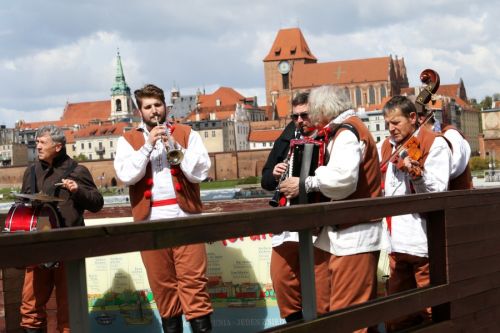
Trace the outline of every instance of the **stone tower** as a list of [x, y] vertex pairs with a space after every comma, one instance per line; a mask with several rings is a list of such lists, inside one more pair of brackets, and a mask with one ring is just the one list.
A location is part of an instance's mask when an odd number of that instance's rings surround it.
[[131, 119], [133, 118], [134, 104], [131, 97], [131, 92], [129, 87], [126, 82], [121, 61], [120, 53], [117, 51], [117, 61], [116, 70], [115, 81], [111, 89], [111, 109], [110, 120]]

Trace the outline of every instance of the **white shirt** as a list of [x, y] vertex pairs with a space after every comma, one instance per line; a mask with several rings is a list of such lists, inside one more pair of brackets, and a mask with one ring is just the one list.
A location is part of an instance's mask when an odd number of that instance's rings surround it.
[[[149, 133], [145, 126], [142, 122], [139, 127], [143, 129], [143, 133], [146, 143], [138, 150], [134, 150], [133, 148], [124, 137], [120, 137], [117, 144], [117, 149], [114, 164], [117, 176], [125, 185], [133, 185], [143, 178], [146, 172], [147, 163], [151, 162], [153, 182], [151, 201], [176, 198], [169, 164], [166, 159], [166, 150], [162, 140], [157, 140], [154, 147], [149, 144], [147, 140]], [[196, 131], [191, 130], [189, 136], [187, 149], [182, 149], [184, 157], [180, 164], [180, 168], [188, 180], [193, 183], [199, 183], [207, 177], [211, 164], [209, 156], [200, 136]], [[157, 219], [185, 216], [189, 215], [180, 209], [178, 204], [164, 206], [152, 207], [148, 219], [152, 220]]]
[[[339, 133], [334, 141], [329, 142], [328, 147], [330, 158], [326, 166], [322, 166], [316, 169], [315, 175], [306, 179], [306, 188], [307, 192], [318, 190], [324, 195], [334, 200], [344, 199], [356, 191], [360, 165], [366, 149], [364, 142], [358, 140], [356, 136], [349, 130], [344, 130]], [[338, 256], [348, 255], [381, 250], [382, 226], [381, 222], [359, 224], [339, 230], [329, 226], [325, 226], [314, 243], [316, 247]], [[334, 119], [332, 123], [339, 124], [355, 114], [353, 110], [349, 110], [344, 112]]]
[[[423, 176], [417, 180], [411, 180], [408, 174], [396, 168], [394, 164], [389, 163], [387, 170], [385, 182], [385, 196], [395, 196], [412, 194], [410, 184], [411, 182], [416, 193], [441, 192], [447, 190], [451, 166], [451, 152], [445, 139], [437, 136], [430, 149], [424, 165]], [[389, 252], [405, 253], [417, 256], [424, 257], [428, 257], [428, 251], [426, 221], [425, 217], [417, 213], [403, 215], [393, 216], [391, 225], [392, 231], [388, 236], [389, 244]]]
[[453, 129], [449, 129], [444, 133], [444, 137], [451, 143], [453, 149], [452, 156], [452, 164], [451, 168], [450, 179], [453, 179], [461, 175], [465, 170], [468, 164], [470, 157], [471, 153], [471, 149], [469, 144], [457, 130]]

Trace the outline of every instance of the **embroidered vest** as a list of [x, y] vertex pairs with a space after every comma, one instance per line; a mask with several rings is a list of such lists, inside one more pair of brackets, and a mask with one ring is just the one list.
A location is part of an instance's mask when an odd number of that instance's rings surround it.
[[[183, 211], [193, 214], [201, 213], [202, 207], [199, 184], [191, 183], [184, 175], [180, 167], [171, 168], [172, 179], [177, 201], [179, 206]], [[134, 221], [141, 221], [146, 219], [150, 213], [151, 201], [150, 196], [145, 195], [146, 192], [151, 190], [152, 184], [152, 172], [150, 161], [146, 167], [146, 172], [143, 178], [133, 185], [129, 186], [129, 194]], [[187, 148], [188, 141], [191, 128], [186, 125], [176, 124], [172, 136], [183, 148]], [[143, 132], [137, 129], [132, 130], [124, 133], [124, 137], [135, 150], [139, 150], [145, 143]]]

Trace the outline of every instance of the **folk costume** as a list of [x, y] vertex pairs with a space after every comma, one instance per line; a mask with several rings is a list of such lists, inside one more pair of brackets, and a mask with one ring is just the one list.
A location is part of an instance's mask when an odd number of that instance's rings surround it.
[[[414, 213], [403, 215], [388, 217], [390, 274], [388, 285], [388, 293], [392, 294], [417, 287], [424, 287], [430, 285], [426, 218], [424, 214]], [[422, 177], [413, 180], [407, 173], [396, 168], [395, 164], [389, 162], [385, 172], [385, 178], [384, 182], [385, 196], [405, 195], [415, 193], [441, 192], [447, 190], [452, 168], [451, 151], [448, 142], [442, 137], [421, 126], [414, 135], [417, 137], [422, 153], [422, 160], [423, 170]], [[391, 321], [388, 325], [388, 330], [396, 330], [413, 325], [418, 322], [430, 320], [430, 308], [415, 316], [408, 316]], [[388, 137], [381, 146], [381, 160], [385, 162], [396, 148], [394, 142]]]
[[[282, 233], [273, 235], [272, 240], [272, 248], [270, 269], [271, 277], [281, 317], [288, 322], [302, 318], [302, 299], [301, 295], [298, 232], [283, 231]], [[270, 191], [274, 191], [278, 185], [278, 182], [272, 174], [275, 165], [285, 160], [289, 152], [291, 139], [300, 138], [301, 134], [297, 130], [294, 122], [290, 122], [280, 136], [275, 142], [268, 158], [262, 172], [261, 186]], [[317, 310], [318, 314], [323, 314], [329, 312], [330, 283], [329, 279], [328, 264], [330, 254], [327, 252], [315, 247], [314, 252], [315, 281], [316, 289]]]
[[[119, 140], [114, 164], [118, 178], [130, 187], [129, 191], [134, 221], [155, 220], [180, 217], [201, 213], [202, 207], [200, 196], [199, 183], [206, 178], [210, 167], [210, 159], [199, 134], [191, 130], [189, 126], [176, 124], [172, 136], [182, 148], [185, 157], [178, 166], [170, 165], [167, 160], [164, 143], [159, 139], [153, 147], [147, 141], [149, 133], [144, 123], [137, 128], [125, 133]], [[204, 332], [211, 327], [209, 315], [213, 312], [207, 289], [207, 280], [206, 276], [207, 258], [204, 244], [192, 244], [157, 250], [140, 252], [146, 269], [149, 283], [162, 319], [164, 330], [182, 325], [182, 313], [189, 322], [194, 332]]]
[[[330, 157], [327, 164], [318, 168], [314, 175], [306, 178], [306, 190], [310, 192], [319, 191], [333, 201], [363, 198], [373, 198], [381, 195], [380, 183], [381, 179], [377, 149], [371, 133], [357, 116], [353, 110], [347, 110], [336, 117], [330, 124], [334, 126], [341, 126], [329, 143], [327, 147]], [[382, 225], [380, 220], [344, 225], [337, 225], [332, 220], [332, 226], [324, 226], [315, 243], [319, 248], [330, 253], [329, 267], [331, 286], [330, 311], [367, 301], [376, 297], [377, 275], [377, 267], [382, 237]], [[358, 331], [365, 332], [367, 328]]]

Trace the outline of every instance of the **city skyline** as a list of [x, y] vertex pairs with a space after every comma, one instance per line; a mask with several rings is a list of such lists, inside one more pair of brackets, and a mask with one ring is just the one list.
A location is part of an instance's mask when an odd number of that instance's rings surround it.
[[313, 54], [322, 62], [388, 56], [404, 57], [411, 87], [419, 84], [418, 77], [422, 69], [432, 68], [439, 72], [442, 84], [454, 84], [463, 78], [469, 98], [482, 99], [500, 91], [500, 47], [497, 36], [500, 26], [493, 15], [500, 9], [500, 3], [492, 1], [424, 1], [418, 4], [407, 1], [355, 1], [343, 3], [293, 1], [270, 3], [266, 1], [244, 2], [220, 0], [208, 7], [201, 1], [187, 1], [180, 4], [169, 1], [149, 1], [146, 6], [134, 1], [124, 3], [118, 1], [70, 3], [58, 0], [47, 3], [22, 1], [3, 4], [0, 10], [0, 78], [0, 123], [12, 127], [16, 120], [34, 121], [59, 119], [66, 103], [72, 103], [110, 99], [110, 89], [114, 81], [116, 53], [119, 48], [127, 82], [133, 91], [147, 82], [158, 84], [168, 93], [174, 85], [184, 94], [194, 94], [198, 88], [210, 93], [221, 86], [232, 87], [245, 96], [258, 96], [259, 105], [265, 104], [263, 59], [269, 51], [279, 29], [293, 27], [301, 28]]

